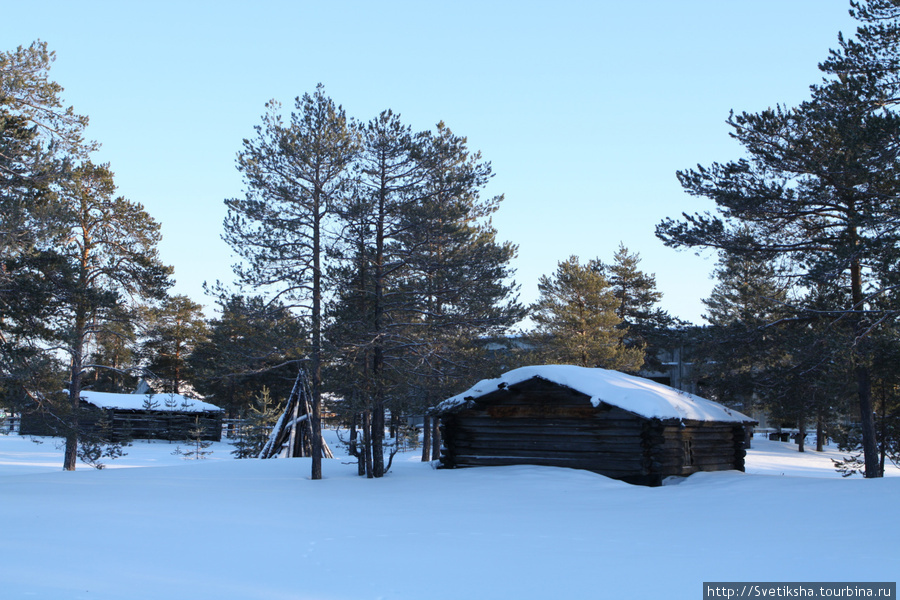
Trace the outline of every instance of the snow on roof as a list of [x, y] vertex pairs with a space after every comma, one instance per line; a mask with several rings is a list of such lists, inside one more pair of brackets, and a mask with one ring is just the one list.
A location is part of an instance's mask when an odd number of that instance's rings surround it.
[[148, 410], [147, 404], [148, 400], [156, 405], [150, 410], [161, 411], [190, 412], [222, 411], [223, 409], [208, 403], [176, 394], [154, 394], [150, 396], [143, 394], [108, 393], [92, 391], [81, 391], [81, 398], [97, 407], [102, 408], [129, 410]]
[[614, 406], [646, 418], [731, 422], [754, 422], [751, 418], [717, 403], [650, 380], [600, 368], [590, 368], [568, 365], [545, 365], [519, 368], [506, 373], [499, 378], [483, 380], [465, 392], [443, 401], [436, 409], [440, 412], [447, 411], [464, 404], [469, 400], [533, 378], [540, 378], [588, 395], [595, 407], [602, 403]]

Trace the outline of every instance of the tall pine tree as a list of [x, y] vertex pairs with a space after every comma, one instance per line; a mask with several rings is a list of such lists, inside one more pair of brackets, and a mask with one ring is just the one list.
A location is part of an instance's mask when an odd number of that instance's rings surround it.
[[[793, 268], [784, 274], [810, 289], [824, 285], [832, 288], [826, 297], [847, 297], [845, 304], [809, 309], [808, 313], [854, 323], [850, 357], [855, 373], [859, 415], [863, 434], [867, 477], [879, 476], [871, 393], [869, 336], [892, 318], [892, 313], [881, 310], [874, 301], [895, 283], [900, 239], [900, 211], [893, 200], [900, 192], [900, 173], [896, 140], [900, 135], [900, 117], [884, 107], [888, 100], [884, 88], [863, 72], [855, 76], [849, 69], [813, 88], [811, 98], [794, 109], [779, 107], [754, 114], [746, 113], [729, 117], [732, 134], [744, 147], [747, 158], [678, 173], [679, 178], [687, 193], [712, 199], [717, 205], [718, 215], [686, 215], [683, 221], [666, 220], [658, 226], [657, 233], [668, 245], [715, 248], [763, 262], [781, 260]], [[884, 3], [872, 2], [870, 8]]]
[[53, 330], [69, 357], [68, 407], [64, 469], [75, 470], [79, 429], [78, 415], [83, 378], [88, 367], [86, 363], [88, 345], [98, 331], [103, 330], [113, 315], [122, 316], [123, 295], [136, 298], [160, 298], [168, 287], [171, 270], [159, 261], [156, 247], [160, 239], [159, 226], [144, 210], [142, 206], [115, 194], [113, 175], [108, 166], [85, 163], [74, 170], [72, 183], [60, 193], [65, 206], [70, 235], [58, 241], [55, 249], [68, 267], [70, 276], [58, 291]]
[[344, 190], [350, 165], [358, 150], [359, 141], [343, 110], [327, 97], [321, 84], [314, 94], [297, 98], [288, 123], [283, 122], [278, 102], [271, 101], [253, 139], [244, 140], [244, 147], [238, 158], [238, 168], [244, 177], [246, 197], [227, 200], [224, 238], [245, 262], [233, 267], [241, 283], [265, 291], [300, 309], [309, 322], [309, 369], [313, 397], [311, 423], [313, 430], [312, 479], [322, 479], [321, 407], [322, 377], [325, 255], [328, 244], [328, 228]]
[[88, 119], [65, 107], [61, 96], [63, 88], [48, 77], [55, 56], [44, 42], [38, 41], [28, 46], [0, 54], [0, 382], [1, 396], [23, 410], [43, 401], [59, 389], [60, 364], [57, 356], [42, 351], [41, 339], [49, 335], [46, 319], [54, 312], [55, 289], [64, 281], [66, 269], [58, 255], [44, 252], [66, 231], [62, 205], [58, 200], [59, 189], [70, 177], [72, 162], [85, 157], [96, 145], [84, 142], [83, 135]]

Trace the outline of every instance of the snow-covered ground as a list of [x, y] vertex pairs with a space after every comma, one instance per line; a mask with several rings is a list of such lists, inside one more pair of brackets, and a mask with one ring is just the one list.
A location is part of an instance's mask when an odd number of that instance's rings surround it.
[[532, 466], [439, 470], [419, 461], [417, 452], [398, 456], [390, 474], [382, 480], [361, 480], [348, 460], [325, 460], [323, 481], [309, 481], [309, 460], [232, 460], [226, 443], [216, 445], [210, 459], [190, 462], [172, 454], [175, 445], [162, 442], [136, 443], [106, 469], [61, 472], [62, 451], [51, 438], [38, 445], [21, 436], [0, 436], [0, 599], [69, 599], [436, 599], [701, 598], [703, 581], [896, 581], [900, 568], [900, 520], [896, 517], [900, 472], [894, 467], [884, 480], [841, 479], [828, 460], [837, 451], [797, 453], [795, 445], [756, 439], [748, 457], [747, 474], [732, 472], [697, 474], [676, 485], [654, 488], [631, 486], [584, 471]]

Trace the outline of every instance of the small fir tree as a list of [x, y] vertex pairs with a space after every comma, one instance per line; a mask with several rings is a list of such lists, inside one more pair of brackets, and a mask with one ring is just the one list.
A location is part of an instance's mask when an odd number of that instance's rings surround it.
[[277, 402], [271, 398], [269, 387], [264, 386], [251, 405], [242, 412], [241, 424], [238, 430], [238, 439], [234, 444], [235, 448], [231, 453], [238, 458], [249, 458], [258, 456], [268, 440], [270, 432], [275, 425], [283, 409], [282, 403]]
[[112, 460], [125, 456], [124, 447], [130, 446], [130, 440], [121, 435], [117, 437], [113, 435], [111, 423], [107, 411], [103, 410], [94, 428], [90, 431], [82, 431], [79, 436], [78, 457], [80, 461], [98, 470], [104, 469], [106, 464], [101, 460], [105, 459]]
[[[158, 437], [159, 432], [159, 425], [157, 421], [153, 416], [148, 414], [147, 419], [147, 442], [151, 443], [154, 438]], [[151, 411], [158, 409], [160, 405], [159, 401], [155, 399], [155, 395], [152, 391], [145, 395], [141, 408], [149, 413]]]
[[186, 441], [187, 446], [183, 450], [181, 446], [177, 446], [175, 451], [171, 454], [181, 456], [186, 460], [196, 460], [205, 459], [214, 452], [208, 449], [213, 445], [211, 441], [203, 439], [204, 429], [201, 423], [199, 415], [194, 418], [194, 426], [188, 430], [188, 438]]

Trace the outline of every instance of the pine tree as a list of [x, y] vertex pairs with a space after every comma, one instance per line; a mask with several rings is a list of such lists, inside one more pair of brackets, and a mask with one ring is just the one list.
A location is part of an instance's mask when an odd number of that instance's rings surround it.
[[64, 367], [56, 355], [44, 351], [44, 341], [49, 334], [47, 320], [55, 309], [55, 292], [69, 273], [59, 255], [42, 252], [66, 231], [61, 213], [64, 207], [57, 201], [59, 189], [69, 178], [71, 162], [86, 156], [96, 145], [84, 142], [83, 132], [88, 120], [64, 105], [61, 96], [63, 88], [49, 78], [49, 69], [55, 57], [43, 41], [9, 52], [0, 52], [0, 398], [17, 410], [28, 410], [50, 401], [62, 386]]
[[856, 84], [867, 87], [871, 95], [871, 107], [877, 109], [886, 105], [895, 105], [900, 99], [900, 55], [897, 51], [897, 45], [900, 40], [900, 5], [894, 0], [851, 0], [851, 14], [859, 23], [855, 37], [847, 38], [839, 34], [839, 48], [830, 50], [828, 59], [819, 65], [821, 70], [844, 81], [853, 80]]
[[704, 316], [711, 326], [700, 331], [696, 351], [698, 359], [697, 377], [705, 382], [704, 394], [719, 402], [750, 414], [757, 405], [759, 392], [757, 378], [775, 356], [772, 346], [772, 331], [763, 329], [766, 324], [774, 322], [787, 314], [785, 307], [788, 300], [788, 292], [783, 281], [778, 279], [773, 263], [755, 261], [747, 257], [722, 254], [715, 274], [717, 281], [709, 297], [703, 300], [707, 310]]
[[159, 305], [149, 310], [147, 330], [145, 332], [141, 352], [147, 362], [146, 368], [163, 382], [164, 391], [180, 395], [185, 384], [191, 380], [192, 374], [189, 358], [195, 347], [207, 339], [208, 329], [202, 310], [202, 306], [182, 294], [165, 298]]
[[[876, 299], [897, 282], [900, 241], [900, 213], [892, 199], [900, 193], [896, 140], [900, 134], [900, 117], [884, 108], [888, 100], [877, 76], [851, 70], [838, 71], [836, 59], [826, 65], [839, 75], [811, 88], [811, 99], [792, 109], [780, 107], [755, 114], [744, 113], [729, 117], [733, 137], [742, 144], [749, 157], [740, 160], [678, 173], [682, 185], [689, 194], [711, 198], [718, 205], [719, 215], [686, 215], [684, 221], [666, 220], [657, 227], [657, 234], [670, 246], [707, 247], [750, 256], [759, 262], [780, 260], [792, 268], [784, 274], [810, 289], [822, 285], [831, 287], [826, 297], [837, 298], [840, 290], [847, 290], [846, 303], [806, 312], [810, 315], [853, 323], [854, 333], [847, 357], [854, 365], [859, 412], [863, 432], [867, 477], [877, 477], [878, 467], [870, 379], [870, 336], [892, 319], [893, 313], [878, 309]], [[862, 61], [877, 60], [877, 53], [853, 50], [846, 44], [831, 59], [844, 53]], [[865, 2], [869, 8], [888, 11], [896, 21], [897, 14], [885, 2]], [[896, 57], [896, 46], [887, 45], [880, 48]], [[870, 64], [875, 74], [881, 66]]]
[[636, 372], [643, 363], [643, 348], [627, 348], [623, 341], [628, 331], [620, 328], [622, 320], [615, 312], [622, 305], [603, 273], [602, 263], [595, 259], [582, 266], [577, 256], [572, 256], [567, 260], [559, 263], [554, 276], [542, 276], [538, 285], [540, 297], [532, 307], [532, 318], [536, 325], [534, 335], [545, 361]]
[[[398, 242], [408, 255], [408, 271], [398, 286], [417, 299], [408, 315], [413, 351], [408, 360], [411, 372], [407, 380], [406, 401], [418, 412], [425, 412], [442, 399], [463, 389], [479, 371], [478, 353], [470, 350], [477, 340], [500, 334], [524, 317], [524, 310], [518, 302], [518, 286], [512, 279], [514, 272], [510, 265], [518, 249], [513, 243], [499, 241], [490, 219], [503, 201], [503, 196], [483, 197], [482, 191], [493, 175], [491, 164], [483, 160], [480, 152], [470, 152], [466, 138], [453, 133], [442, 121], [423, 141], [422, 159], [427, 171], [422, 200], [404, 215], [408, 225]], [[439, 444], [431, 439], [433, 452], [439, 452]], [[434, 436], [439, 429], [425, 427]]]
[[138, 297], [160, 297], [168, 285], [170, 269], [158, 262], [156, 246], [159, 240], [159, 225], [137, 204], [120, 197], [114, 197], [115, 189], [112, 173], [107, 166], [85, 163], [74, 170], [72, 184], [62, 191], [61, 198], [65, 203], [71, 235], [57, 246], [56, 250], [70, 266], [72, 276], [59, 291], [58, 310], [55, 316], [55, 332], [70, 357], [70, 373], [68, 389], [69, 408], [64, 469], [74, 471], [77, 454], [78, 416], [88, 343], [94, 334], [103, 327], [116, 307], [120, 306], [119, 294], [123, 292]]
[[129, 393], [136, 389], [139, 376], [143, 375], [143, 371], [138, 364], [138, 330], [143, 328], [144, 314], [142, 307], [132, 308], [120, 305], [112, 309], [108, 321], [103, 328], [95, 332], [88, 365], [84, 368], [90, 371], [86, 376], [86, 384], [94, 391], [117, 393]]
[[186, 441], [186, 447], [177, 446], [175, 450], [172, 454], [181, 456], [186, 460], [200, 460], [205, 459], [214, 452], [208, 449], [213, 445], [211, 441], [203, 439], [204, 433], [204, 429], [200, 422], [199, 415], [194, 419], [194, 425], [188, 431], [188, 437]]
[[271, 397], [269, 388], [264, 386], [254, 399], [253, 403], [242, 413], [240, 429], [238, 433], [238, 441], [234, 443], [235, 449], [231, 453], [238, 458], [245, 458], [258, 457], [269, 438], [269, 434], [279, 418], [283, 410], [282, 403], [278, 403]]
[[[880, 332], [873, 341], [872, 379], [873, 403], [876, 439], [878, 450], [878, 467], [882, 475], [888, 462], [900, 467], [900, 344], [896, 325]], [[840, 449], [847, 454], [840, 460], [834, 460], [835, 468], [846, 477], [858, 472], [865, 473], [865, 466], [863, 442], [860, 425], [852, 423], [844, 423], [834, 435]]]
[[326, 96], [321, 84], [314, 94], [297, 98], [289, 123], [285, 124], [279, 113], [280, 105], [272, 100], [267, 105], [268, 111], [253, 140], [246, 140], [238, 159], [238, 167], [245, 179], [246, 198], [226, 200], [228, 208], [224, 238], [247, 263], [235, 266], [235, 272], [242, 284], [270, 290], [287, 301], [299, 303], [310, 322], [309, 368], [313, 399], [311, 421], [313, 432], [312, 479], [321, 479], [321, 405], [322, 379], [323, 281], [327, 226], [346, 183], [347, 170], [358, 148], [358, 140], [349, 124], [344, 111]]
[[408, 344], [407, 333], [402, 325], [407, 320], [400, 315], [410, 312], [411, 296], [395, 283], [406, 274], [408, 257], [397, 242], [407, 226], [403, 216], [421, 199], [425, 170], [420, 159], [422, 134], [414, 135], [391, 110], [385, 110], [363, 128], [363, 144], [355, 164], [360, 177], [340, 213], [344, 233], [341, 248], [342, 264], [334, 269], [337, 302], [331, 314], [334, 320], [330, 335], [340, 347], [342, 371], [340, 391], [346, 399], [341, 408], [350, 414], [351, 421], [357, 413], [366, 415], [357, 422], [371, 422], [373, 428], [366, 436], [376, 446], [369, 477], [381, 477], [384, 472], [381, 449], [386, 398], [398, 379], [392, 372], [401, 353], [399, 349]]
[[515, 287], [509, 280], [508, 263], [516, 251], [514, 245], [498, 243], [489, 219], [502, 198], [481, 199], [480, 190], [491, 177], [490, 165], [466, 148], [466, 139], [455, 135], [442, 123], [435, 132], [414, 134], [389, 110], [367, 125], [364, 148], [356, 164], [361, 176], [355, 192], [341, 216], [345, 224], [343, 264], [338, 273], [331, 339], [341, 340], [340, 393], [344, 395], [347, 421], [363, 425], [365, 443], [358, 453], [368, 475], [378, 477], [384, 474], [383, 453], [386, 410], [390, 411], [395, 432], [400, 415], [408, 411], [420, 412], [454, 389], [470, 361], [459, 340], [497, 331], [517, 320], [523, 311], [511, 297]]
[[[66, 438], [64, 469], [75, 469], [79, 437], [85, 437], [79, 424], [81, 382], [91, 367], [86, 360], [93, 338], [124, 304], [123, 296], [158, 295], [168, 285], [168, 271], [157, 259], [158, 226], [137, 204], [113, 196], [115, 188], [109, 167], [93, 165], [87, 158], [97, 145], [85, 142], [82, 135], [88, 119], [61, 104], [62, 87], [47, 78], [53, 55], [41, 41], [28, 47], [0, 55], [0, 247], [0, 341], [7, 383], [17, 395], [43, 410]], [[59, 354], [47, 348], [57, 348], [68, 355], [68, 385], [58, 379]], [[57, 390], [68, 387], [65, 401]]]
[[252, 405], [260, 389], [267, 388], [273, 396], [283, 398], [288, 396], [295, 381], [297, 364], [305, 357], [308, 346], [306, 333], [299, 319], [278, 302], [268, 303], [258, 296], [247, 297], [235, 295], [219, 299], [220, 316], [209, 321], [209, 337], [197, 345], [187, 360], [194, 375], [194, 386], [198, 393], [213, 398], [217, 405], [225, 409], [230, 418], [237, 418]]
[[643, 349], [645, 366], [658, 370], [662, 365], [658, 357], [662, 350], [671, 348], [677, 341], [685, 324], [679, 321], [657, 306], [663, 295], [657, 290], [655, 275], [646, 273], [639, 269], [640, 255], [629, 251], [621, 242], [611, 264], [603, 265], [603, 271], [607, 278], [618, 302], [616, 314], [622, 321], [618, 328], [628, 331], [623, 340], [625, 347]]

